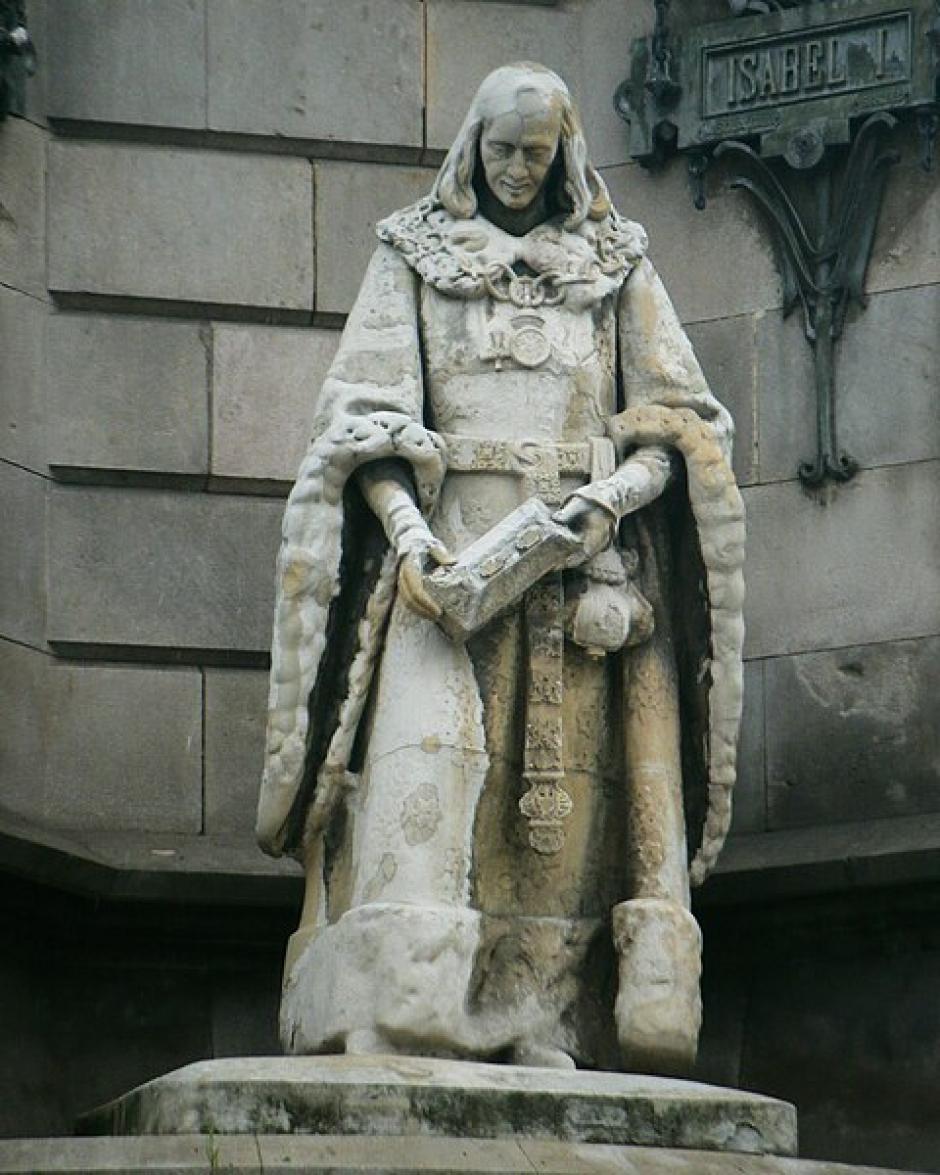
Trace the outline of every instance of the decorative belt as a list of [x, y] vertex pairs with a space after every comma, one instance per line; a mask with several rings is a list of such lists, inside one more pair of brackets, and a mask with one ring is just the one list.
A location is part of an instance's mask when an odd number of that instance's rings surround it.
[[581, 442], [553, 442], [530, 439], [515, 441], [470, 437], [445, 433], [440, 435], [446, 446], [448, 469], [453, 472], [470, 473], [505, 473], [525, 477], [529, 476], [548, 459], [557, 469], [558, 476], [578, 475], [592, 477], [602, 477], [608, 474], [596, 471], [600, 465], [610, 465], [608, 472], [612, 472], [615, 458], [613, 443], [608, 437], [600, 437]]
[[[527, 789], [518, 801], [519, 810], [528, 822], [528, 845], [540, 854], [551, 855], [560, 852], [565, 842], [565, 821], [574, 808], [573, 799], [563, 785], [565, 776], [562, 710], [563, 692], [563, 626], [564, 596], [561, 572], [552, 572], [544, 577], [525, 594], [525, 621], [527, 648], [526, 714], [523, 778]], [[616, 463], [614, 445], [607, 436], [573, 444], [532, 440], [506, 441], [443, 434], [449, 472], [509, 473], [522, 477], [525, 497], [537, 496], [550, 506], [562, 505], [561, 476], [579, 475], [597, 479], [611, 475]]]

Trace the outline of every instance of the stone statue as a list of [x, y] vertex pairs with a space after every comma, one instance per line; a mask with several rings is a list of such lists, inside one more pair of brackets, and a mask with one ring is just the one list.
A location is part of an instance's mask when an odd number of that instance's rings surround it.
[[728, 827], [741, 701], [743, 509], [729, 464], [732, 421], [709, 389], [646, 251], [645, 231], [616, 212], [588, 154], [579, 119], [564, 81], [543, 66], [525, 63], [500, 68], [484, 80], [429, 195], [378, 224], [379, 242], [317, 405], [314, 436], [286, 509], [279, 563], [266, 764], [258, 817], [259, 840], [268, 853], [294, 853], [306, 867], [306, 901], [286, 962], [280, 1026], [288, 1053], [403, 1053], [540, 1065], [681, 1073], [694, 1061], [700, 1018], [700, 931], [689, 910], [689, 889], [712, 867]]

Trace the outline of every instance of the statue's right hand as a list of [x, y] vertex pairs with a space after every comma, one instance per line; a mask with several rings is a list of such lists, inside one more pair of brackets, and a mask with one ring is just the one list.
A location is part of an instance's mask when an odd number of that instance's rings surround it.
[[451, 565], [456, 561], [443, 543], [429, 535], [427, 544], [413, 547], [404, 555], [399, 566], [398, 585], [401, 596], [407, 606], [418, 615], [425, 619], [435, 621], [441, 616], [441, 609], [424, 588], [426, 569], [429, 559], [438, 565]]

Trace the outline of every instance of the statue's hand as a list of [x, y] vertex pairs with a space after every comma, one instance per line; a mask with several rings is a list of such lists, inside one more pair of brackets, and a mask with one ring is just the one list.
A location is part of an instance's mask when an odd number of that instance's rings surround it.
[[429, 561], [441, 565], [452, 565], [456, 560], [445, 547], [428, 529], [424, 535], [411, 534], [407, 543], [403, 544], [404, 552], [399, 568], [398, 585], [401, 596], [407, 606], [420, 617], [436, 622], [442, 610], [424, 589], [424, 580]]
[[592, 502], [573, 496], [554, 515], [554, 520], [565, 525], [574, 532], [581, 542], [583, 555], [582, 561], [586, 561], [608, 547], [612, 542], [616, 528], [614, 520], [608, 511]]

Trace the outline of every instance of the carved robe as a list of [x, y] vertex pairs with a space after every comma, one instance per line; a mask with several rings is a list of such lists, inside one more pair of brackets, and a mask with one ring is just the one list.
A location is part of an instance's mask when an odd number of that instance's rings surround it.
[[[279, 567], [266, 769], [259, 810], [259, 839], [268, 852], [294, 852], [308, 868], [307, 902], [285, 969], [282, 1034], [288, 1052], [367, 1048], [496, 1059], [527, 1043], [560, 1050], [585, 1065], [617, 1067], [613, 1012], [618, 987], [610, 910], [636, 896], [688, 906], [683, 789], [696, 856], [693, 881], [711, 866], [727, 827], [740, 699], [742, 521], [729, 468], [731, 420], [710, 392], [645, 251], [644, 231], [614, 214], [569, 233], [555, 220], [514, 238], [479, 217], [459, 222], [427, 199], [388, 219], [317, 406], [314, 438], [287, 508]], [[584, 567], [551, 577], [462, 646], [395, 599], [396, 563], [352, 476], [365, 461], [399, 457], [412, 467], [417, 498], [435, 533], [456, 555], [534, 493], [554, 506], [589, 482], [617, 495], [620, 463], [652, 462], [673, 483], [665, 496], [623, 520], [613, 548]], [[538, 791], [539, 766], [559, 766], [562, 783]], [[611, 618], [623, 628], [620, 651], [603, 648]]]

